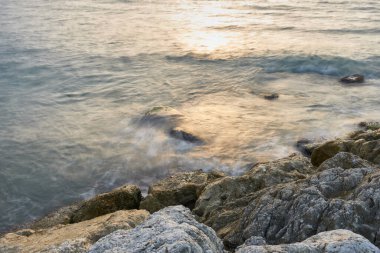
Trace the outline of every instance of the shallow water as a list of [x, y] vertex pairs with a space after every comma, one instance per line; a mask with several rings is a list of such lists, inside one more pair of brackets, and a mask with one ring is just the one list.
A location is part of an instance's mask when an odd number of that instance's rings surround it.
[[[226, 1], [138, 1], [75, 0], [70, 1], [48, 0], [21, 1], [1, 0], [0, 14], [0, 232], [44, 214], [58, 207], [126, 183], [138, 183], [145, 191], [151, 182], [175, 171], [199, 169], [219, 169], [231, 174], [239, 174], [254, 162], [283, 157], [295, 151], [294, 144], [298, 138], [331, 138], [352, 130], [359, 121], [380, 119], [380, 2], [371, 0], [339, 1], [296, 0]], [[136, 121], [148, 110], [157, 105], [171, 106], [185, 115], [187, 127], [207, 141], [206, 145], [196, 146], [169, 137], [159, 128], [137, 125]], [[339, 77], [355, 73], [365, 74], [367, 80], [364, 85], [346, 86], [338, 82]], [[279, 99], [274, 101], [263, 100], [261, 93], [280, 93]]]

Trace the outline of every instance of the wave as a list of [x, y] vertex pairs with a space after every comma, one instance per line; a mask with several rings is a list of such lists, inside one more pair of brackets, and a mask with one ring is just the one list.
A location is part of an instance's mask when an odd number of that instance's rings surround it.
[[236, 68], [247, 67], [251, 68], [254, 67], [268, 73], [282, 72], [297, 73], [310, 73], [323, 75], [340, 76], [357, 73], [365, 75], [368, 78], [380, 78], [380, 56], [375, 56], [361, 60], [357, 60], [345, 57], [316, 55], [289, 55], [273, 56], [249, 57], [213, 59], [211, 55], [202, 55], [190, 53], [180, 56], [166, 56], [166, 60], [191, 64], [221, 64]]

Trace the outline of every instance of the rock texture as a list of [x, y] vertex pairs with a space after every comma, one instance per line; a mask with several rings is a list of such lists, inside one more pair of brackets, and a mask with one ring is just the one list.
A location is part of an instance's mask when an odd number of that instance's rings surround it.
[[[313, 173], [315, 169], [307, 158], [297, 155], [292, 156], [272, 162], [257, 164], [249, 171], [245, 175], [237, 177], [225, 177], [207, 185], [197, 201], [193, 212], [198, 216], [200, 221], [212, 226], [218, 233], [222, 237], [234, 230], [235, 223], [241, 218], [241, 214], [249, 199], [249, 195], [267, 187], [282, 183], [290, 182], [306, 178], [309, 174]], [[220, 211], [230, 203], [235, 207], [222, 212]]]
[[100, 238], [117, 230], [122, 229], [126, 230], [133, 228], [144, 221], [150, 214], [144, 210], [123, 210], [78, 223], [66, 225], [59, 225], [48, 229], [32, 230], [24, 230], [13, 233], [6, 234], [4, 237], [0, 238], [0, 252], [5, 253], [24, 253], [47, 252], [51, 253], [55, 252], [60, 253], [68, 252], [72, 253], [77, 252], [87, 252], [90, 246]]
[[380, 250], [363, 237], [347, 230], [332, 230], [334, 231], [323, 232], [311, 237], [303, 242], [284, 245], [265, 245], [264, 239], [259, 240], [254, 238], [238, 248], [236, 253], [285, 253], [289, 252], [293, 253], [297, 252], [318, 253], [380, 253]]
[[110, 192], [98, 195], [88, 200], [70, 206], [64, 207], [30, 224], [28, 227], [32, 229], [43, 229], [52, 227], [61, 224], [67, 224], [74, 223], [90, 219], [119, 210], [138, 209], [141, 199], [141, 191], [137, 186], [131, 185], [127, 185], [117, 188]]
[[223, 194], [230, 197], [218, 202], [216, 198], [222, 195], [210, 194], [212, 187], [218, 187], [216, 182], [206, 187], [196, 204], [194, 212], [201, 216], [200, 220], [215, 229], [219, 236], [223, 238], [226, 246], [232, 248], [236, 247], [252, 236], [263, 237], [270, 244], [291, 243], [304, 240], [320, 232], [342, 228], [351, 230], [362, 235], [378, 246], [380, 245], [380, 172], [378, 167], [350, 153], [340, 153], [321, 165], [315, 173], [304, 179], [295, 180], [290, 182], [280, 182], [276, 181], [259, 191], [247, 191], [243, 194], [236, 193], [236, 186], [232, 184], [226, 184], [223, 189]]
[[212, 229], [204, 225], [197, 222], [193, 217], [188, 209], [182, 206], [174, 206], [165, 208], [153, 214], [141, 225], [129, 231], [121, 230], [115, 232], [104, 237], [94, 244], [89, 253], [109, 253], [124, 252], [133, 253], [142, 252], [151, 253], [160, 252], [164, 253], [168, 252], [173, 253], [187, 252], [198, 253], [223, 253], [223, 244]]
[[374, 129], [376, 130], [358, 131], [350, 135], [346, 138], [326, 142], [321, 145], [313, 150], [311, 157], [311, 161], [313, 165], [318, 166], [324, 161], [332, 157], [339, 152], [350, 152], [359, 156], [362, 158], [377, 164], [380, 164], [380, 129]]
[[151, 212], [157, 211], [165, 207], [175, 205], [183, 205], [192, 209], [201, 192], [206, 185], [225, 175], [216, 172], [212, 173], [207, 173], [200, 171], [190, 172], [178, 173], [160, 181], [152, 185], [149, 189], [147, 197], [140, 203], [140, 209], [145, 209]]

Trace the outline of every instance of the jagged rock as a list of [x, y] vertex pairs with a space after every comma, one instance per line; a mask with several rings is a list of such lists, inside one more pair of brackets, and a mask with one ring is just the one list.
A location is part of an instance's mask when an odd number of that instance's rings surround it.
[[174, 206], [165, 208], [153, 214], [141, 225], [129, 231], [119, 230], [100, 239], [97, 243], [93, 245], [89, 253], [117, 253], [115, 252], [142, 253], [168, 252], [172, 253], [189, 252], [200, 253], [204, 252], [211, 253], [223, 253], [223, 244], [212, 229], [204, 225], [197, 222], [193, 217], [188, 209], [182, 206]]
[[320, 233], [309, 238], [299, 243], [280, 245], [243, 245], [237, 249], [236, 253], [284, 253], [289, 252], [293, 253], [297, 252], [320, 253], [380, 253], [379, 249], [363, 237], [348, 230], [339, 229]]
[[94, 218], [95, 217], [120, 210], [137, 209], [139, 206], [141, 199], [141, 191], [137, 186], [133, 185], [127, 185], [118, 188], [108, 193], [101, 194], [89, 200], [85, 201], [79, 205], [78, 209], [76, 210], [71, 218], [71, 222], [74, 223]]
[[47, 252], [51, 253], [55, 252], [59, 253], [70, 252], [87, 252], [90, 246], [100, 238], [117, 230], [121, 229], [128, 230], [143, 222], [150, 214], [144, 210], [123, 210], [74, 224], [60, 225], [50, 228], [37, 230], [32, 232], [27, 235], [23, 235], [24, 231], [6, 234], [4, 237], [0, 238], [0, 252], [9, 253], [28, 253]]
[[322, 144], [313, 151], [311, 158], [313, 165], [318, 166], [324, 161], [332, 157], [339, 152], [350, 152], [361, 157], [362, 158], [380, 165], [380, 129], [376, 130], [358, 131], [350, 135], [344, 139], [338, 139], [333, 141], [329, 141]]
[[[200, 221], [204, 222], [208, 225], [212, 225], [219, 235], [223, 236], [234, 230], [235, 221], [241, 219], [240, 215], [247, 202], [248, 196], [253, 193], [267, 187], [282, 183], [303, 179], [309, 174], [314, 172], [315, 170], [308, 159], [299, 155], [293, 155], [289, 157], [275, 161], [265, 163], [257, 164], [243, 176], [235, 177], [225, 177], [207, 185], [197, 201], [193, 212], [198, 216]], [[223, 212], [222, 216], [216, 215], [226, 204], [236, 202], [236, 206], [227, 212]]]
[[195, 203], [204, 187], [215, 180], [224, 176], [224, 174], [216, 172], [209, 173], [205, 173], [201, 171], [178, 173], [160, 181], [150, 186], [147, 197], [140, 202], [140, 209], [145, 209], [151, 212], [154, 212], [167, 206], [176, 205], [183, 205], [190, 208], [193, 208]]
[[[310, 175], [305, 179], [296, 180], [291, 182], [269, 185], [261, 190], [236, 194], [235, 186], [226, 184], [222, 190], [224, 195], [229, 196], [224, 202], [214, 200], [221, 195], [214, 191], [215, 196], [211, 194], [209, 187], [216, 187], [218, 182], [208, 186], [198, 199], [194, 213], [201, 208], [208, 211], [201, 213], [201, 221], [213, 228], [224, 241], [225, 245], [229, 248], [234, 248], [241, 244], [247, 239], [253, 236], [263, 237], [269, 244], [291, 243], [304, 240], [319, 232], [342, 228], [351, 230], [362, 235], [378, 246], [380, 245], [380, 172], [377, 166], [369, 163], [350, 153], [336, 155], [333, 161], [326, 161], [315, 174]], [[328, 168], [329, 164], [335, 167]]]
[[364, 81], [364, 76], [359, 74], [355, 74], [347, 76], [346, 76], [340, 79], [340, 82], [349, 84], [356, 83], [363, 83]]
[[128, 185], [117, 188], [110, 192], [98, 195], [88, 200], [72, 205], [60, 209], [36, 221], [27, 226], [32, 229], [45, 229], [61, 224], [65, 224], [74, 223], [94, 218], [105, 214], [114, 212], [118, 210], [138, 209], [141, 198], [141, 191], [137, 186], [131, 185]]

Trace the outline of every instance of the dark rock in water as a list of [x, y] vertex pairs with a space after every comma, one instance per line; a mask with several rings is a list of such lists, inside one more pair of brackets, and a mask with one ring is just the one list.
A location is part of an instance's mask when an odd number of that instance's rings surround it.
[[140, 204], [140, 209], [145, 209], [152, 213], [165, 207], [173, 205], [183, 205], [192, 209], [201, 192], [205, 186], [218, 179], [224, 176], [224, 174], [216, 172], [212, 173], [205, 173], [201, 171], [190, 172], [178, 173], [160, 181], [150, 186], [147, 197], [142, 200]]
[[301, 242], [292, 244], [270, 245], [247, 245], [246, 243], [237, 249], [236, 253], [271, 253], [288, 252], [292, 253], [295, 252], [330, 253], [368, 253], [380, 253], [379, 249], [362, 236], [354, 233], [348, 230], [340, 229], [326, 232], [322, 232], [307, 239]]
[[[332, 161], [328, 160], [312, 174], [307, 175], [305, 179], [294, 180], [289, 182], [275, 184], [264, 188], [259, 191], [247, 191], [243, 194], [235, 194], [236, 186], [227, 184], [221, 189], [210, 192], [210, 187], [216, 187], [218, 181], [206, 187], [197, 202], [194, 211], [198, 210], [200, 205], [204, 205], [203, 210], [207, 210], [207, 215], [202, 216], [202, 221], [207, 225], [213, 228], [224, 241], [225, 245], [231, 248], [241, 245], [244, 241], [253, 236], [263, 237], [268, 244], [294, 243], [304, 240], [320, 232], [338, 229], [348, 229], [365, 237], [376, 246], [380, 246], [379, 234], [380, 230], [380, 173], [379, 167], [350, 153], [338, 153]], [[227, 196], [233, 195], [222, 202], [210, 201], [218, 192], [222, 193]], [[271, 169], [267, 168], [269, 178]]]
[[353, 75], [346, 76], [340, 79], [340, 82], [345, 83], [351, 84], [352, 83], [363, 83], [364, 81], [364, 77], [363, 75], [355, 74]]
[[82, 202], [71, 218], [71, 222], [74, 223], [90, 219], [119, 210], [138, 209], [141, 199], [141, 193], [140, 189], [136, 186], [132, 185], [126, 185], [118, 188], [108, 193], [101, 194], [89, 200]]
[[155, 253], [183, 253], [187, 252], [224, 253], [222, 241], [217, 236], [215, 232], [210, 228], [202, 224], [197, 222], [191, 214], [190, 210], [182, 206], [171, 206], [163, 209], [153, 214], [142, 224], [131, 230], [119, 230], [102, 238], [93, 245], [89, 253], [117, 252], [140, 253], [144, 252]]
[[318, 147], [318, 144], [308, 139], [301, 139], [296, 142], [296, 148], [304, 155], [308, 157], [310, 157], [314, 149]]
[[263, 95], [264, 99], [269, 100], [274, 100], [279, 98], [279, 94], [277, 93], [270, 93], [272, 94], [267, 94]]
[[200, 145], [204, 143], [204, 141], [200, 138], [179, 128], [174, 128], [169, 131], [169, 135], [174, 138], [177, 139], [196, 144], [198, 144]]

